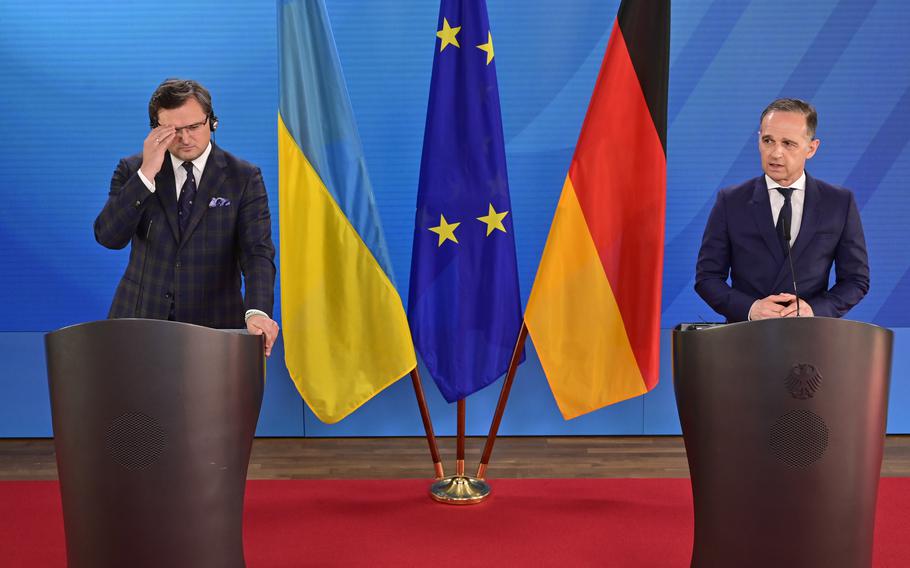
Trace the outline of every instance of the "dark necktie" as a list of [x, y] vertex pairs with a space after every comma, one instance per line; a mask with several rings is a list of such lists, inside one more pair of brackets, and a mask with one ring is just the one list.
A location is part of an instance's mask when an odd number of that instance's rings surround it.
[[779, 214], [776, 226], [777, 233], [781, 244], [782, 250], [786, 256], [789, 240], [791, 227], [792, 215], [791, 199], [793, 188], [787, 188], [777, 187], [777, 191], [783, 195], [785, 200], [784, 204]]
[[181, 164], [187, 172], [186, 179], [182, 187], [178, 201], [178, 219], [181, 239], [182, 238], [188, 224], [197, 192], [197, 188], [193, 170], [193, 163], [188, 161]]

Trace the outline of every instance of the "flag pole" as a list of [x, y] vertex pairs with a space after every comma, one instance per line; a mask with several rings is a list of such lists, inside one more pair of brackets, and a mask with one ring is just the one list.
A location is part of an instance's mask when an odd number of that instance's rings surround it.
[[485, 446], [476, 475], [478, 479], [485, 479], [486, 468], [489, 463], [498, 431], [510, 393], [519, 362], [521, 358], [528, 333], [526, 324], [523, 320], [508, 369], [487, 438]]
[[458, 505], [468, 505], [482, 502], [490, 494], [490, 487], [482, 480], [464, 475], [465, 449], [465, 421], [466, 407], [465, 398], [457, 400], [457, 439], [456, 462], [456, 475], [444, 478], [434, 483], [430, 489], [430, 496], [439, 503]]
[[414, 390], [424, 427], [429, 448], [434, 465], [436, 479], [443, 479], [444, 472], [429, 412], [417, 366], [410, 373]]
[[460, 399], [457, 403], [457, 436], [456, 459], [456, 475], [460, 476], [464, 476], [465, 446], [465, 431], [466, 409], [466, 403], [465, 399]]

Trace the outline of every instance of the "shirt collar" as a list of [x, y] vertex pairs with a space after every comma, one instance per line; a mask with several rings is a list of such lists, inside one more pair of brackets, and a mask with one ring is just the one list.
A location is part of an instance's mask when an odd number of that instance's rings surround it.
[[[199, 172], [203, 172], [212, 148], [212, 144], [210, 141], [201, 155], [192, 161], [194, 169], [198, 169]], [[183, 161], [171, 154], [169, 154], [171, 159], [173, 168], [175, 172], [178, 171], [178, 168], [182, 168]]]
[[[792, 183], [789, 187], [795, 190], [805, 190], [806, 184], [806, 174], [804, 170], [802, 174], [793, 184]], [[783, 187], [779, 183], [775, 181], [766, 174], [765, 177], [766, 183], [769, 191], [772, 191], [779, 187]]]

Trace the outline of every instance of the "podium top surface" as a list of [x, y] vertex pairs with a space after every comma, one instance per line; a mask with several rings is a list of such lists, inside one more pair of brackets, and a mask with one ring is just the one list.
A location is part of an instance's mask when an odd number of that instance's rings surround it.
[[717, 322], [686, 322], [680, 323], [673, 329], [674, 333], [681, 332], [696, 332], [717, 331], [723, 329], [739, 329], [750, 328], [767, 330], [768, 329], [793, 329], [802, 326], [822, 326], [859, 327], [884, 331], [889, 334], [893, 334], [893, 330], [873, 324], [849, 319], [814, 316], [812, 317], [790, 318], [781, 318], [729, 323]]
[[216, 329], [189, 323], [155, 319], [135, 318], [119, 318], [117, 319], [106, 319], [69, 325], [47, 333], [44, 337], [49, 337], [57, 334], [73, 332], [77, 330], [84, 331], [95, 328], [108, 330], [113, 329], [133, 330], [137, 328], [154, 329], [168, 329], [199, 330], [199, 332], [224, 333], [238, 335], [250, 335], [246, 329]]

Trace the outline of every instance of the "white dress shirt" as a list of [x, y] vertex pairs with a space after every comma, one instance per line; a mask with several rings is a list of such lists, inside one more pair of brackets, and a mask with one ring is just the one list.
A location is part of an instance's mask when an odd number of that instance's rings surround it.
[[[186, 170], [182, 167], [183, 161], [168, 153], [172, 163], [175, 180], [176, 190], [176, 196], [178, 200], [182, 186], [186, 180], [187, 174]], [[198, 186], [208, 158], [212, 149], [211, 141], [202, 154], [192, 161], [193, 165], [194, 176]], [[148, 180], [140, 169], [138, 172], [140, 178], [149, 190], [154, 193], [156, 188], [153, 180]]]
[[[804, 171], [801, 176], [789, 187], [794, 190], [791, 195], [791, 209], [792, 213], [790, 231], [791, 238], [790, 243], [792, 248], [798, 235], [800, 229], [805, 200], [806, 175]], [[774, 224], [776, 226], [779, 215], [785, 203], [785, 197], [775, 188], [784, 187], [765, 174], [765, 178], [769, 192], [770, 201]]]

